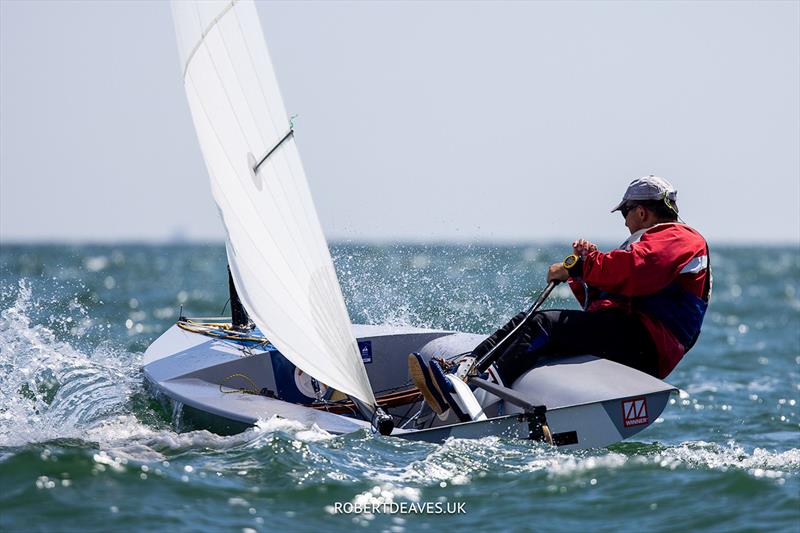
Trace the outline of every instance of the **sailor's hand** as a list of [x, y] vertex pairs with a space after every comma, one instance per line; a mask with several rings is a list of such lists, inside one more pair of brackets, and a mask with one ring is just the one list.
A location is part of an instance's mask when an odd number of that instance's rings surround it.
[[580, 256], [584, 256], [590, 253], [598, 250], [596, 245], [584, 239], [578, 239], [572, 243], [573, 251], [576, 255]]
[[569, 278], [569, 274], [567, 270], [562, 263], [555, 263], [549, 267], [547, 277], [547, 282], [556, 281], [565, 281]]

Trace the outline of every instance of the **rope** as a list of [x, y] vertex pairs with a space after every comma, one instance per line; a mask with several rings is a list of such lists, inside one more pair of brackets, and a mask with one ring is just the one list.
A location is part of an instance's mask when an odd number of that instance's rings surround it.
[[190, 332], [223, 339], [234, 340], [242, 342], [249, 341], [247, 342], [269, 343], [269, 340], [265, 337], [256, 337], [238, 331], [232, 328], [231, 324], [223, 323], [218, 323], [196, 322], [190, 319], [177, 320], [177, 325], [182, 329]]
[[[251, 378], [244, 374], [240, 373], [236, 373], [229, 376], [223, 379], [221, 383], [219, 384], [220, 392], [224, 394], [241, 393], [251, 394], [255, 395], [259, 395], [260, 393], [255, 382]], [[249, 389], [241, 388], [227, 391], [223, 389], [223, 384], [231, 379], [239, 377], [247, 381], [251, 384], [253, 388]]]

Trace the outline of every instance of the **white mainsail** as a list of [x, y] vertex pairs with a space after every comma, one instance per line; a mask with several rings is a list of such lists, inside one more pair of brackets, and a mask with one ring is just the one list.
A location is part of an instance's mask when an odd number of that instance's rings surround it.
[[[212, 191], [227, 233], [226, 245], [229, 264], [236, 289], [252, 320], [284, 356], [304, 371], [330, 386], [374, 406], [375, 400], [355, 338], [324, 235], [319, 222], [276, 79], [254, 3], [250, 0], [219, 1], [174, 0], [172, 6], [183, 70], [184, 83], [198, 137], [211, 180]], [[272, 151], [254, 173], [252, 169]]]

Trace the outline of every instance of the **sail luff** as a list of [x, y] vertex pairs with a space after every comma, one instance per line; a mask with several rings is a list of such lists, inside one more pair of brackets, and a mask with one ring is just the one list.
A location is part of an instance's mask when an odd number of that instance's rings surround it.
[[254, 173], [250, 162], [265, 155], [290, 128], [254, 4], [251, 0], [172, 2], [186, 92], [217, 205], [226, 230], [226, 248], [233, 281], [240, 298], [251, 317], [283, 355], [308, 374], [334, 388], [374, 406], [375, 401], [351, 326], [328, 247], [321, 228], [293, 136], [287, 139]]
[[[212, 191], [217, 202], [219, 204], [221, 213], [232, 212], [234, 203], [227, 197], [226, 190], [218, 187], [216, 183], [212, 181]], [[274, 301], [273, 306], [278, 308], [280, 312], [290, 316], [290, 310], [283, 309], [280, 305], [281, 300], [285, 301], [300, 296], [296, 293], [292, 293], [290, 287], [280, 286], [285, 289], [286, 293], [283, 298]], [[273, 271], [273, 265], [269, 262], [267, 257], [262, 256], [263, 264], [265, 268], [272, 271], [273, 277], [280, 279], [292, 273], [287, 271], [280, 273]], [[245, 229], [242, 233], [255, 248], [256, 239], [249, 234]], [[246, 204], [239, 204], [239, 215], [247, 207]], [[197, 124], [198, 129], [202, 127], [203, 122], [198, 116]], [[227, 230], [229, 225], [222, 214], [223, 222]], [[202, 110], [202, 103], [198, 102], [197, 107]], [[269, 235], [262, 237], [269, 240]], [[225, 239], [230, 242], [230, 238]], [[229, 164], [233, 165], [228, 161]]]
[[[258, 316], [251, 310], [259, 308], [258, 302], [254, 302], [248, 295], [253, 291], [242, 291], [237, 280], [242, 279], [241, 264], [233, 247], [232, 242], [253, 245], [243, 248], [249, 250], [258, 250], [255, 240], [250, 234], [248, 227], [255, 224], [242, 223], [239, 219], [241, 215], [251, 213], [254, 207], [248, 199], [239, 202], [235, 215], [231, 217], [223, 216], [223, 221], [229, 233], [235, 232], [240, 238], [228, 238], [229, 262], [232, 267], [232, 275], [243, 304], [253, 319], [282, 353], [293, 353], [302, 349], [307, 355], [316, 355], [299, 364], [290, 357], [304, 371], [316, 377], [327, 384], [341, 391], [361, 398], [356, 389], [342, 383], [348, 379], [348, 375], [342, 375], [315, 364], [314, 360], [324, 355], [329, 349], [314, 341], [314, 336], [309, 337], [305, 346], [299, 348], [278, 329], [259, 324]], [[278, 313], [294, 322], [302, 321], [302, 315], [298, 316], [296, 310], [286, 309], [280, 302], [296, 301], [306, 296], [298, 291], [292, 291], [292, 287], [285, 287], [285, 294], [281, 294], [267, 302]], [[222, 212], [234, 213], [227, 198], [226, 191], [218, 188], [218, 183], [212, 180], [212, 189]], [[286, 268], [287, 262], [270, 262], [268, 257], [260, 255], [262, 263], [269, 269], [282, 265], [285, 269], [274, 277], [279, 280], [291, 278], [295, 272]], [[198, 130], [204, 123], [202, 118], [205, 114], [202, 102], [197, 102], [195, 107], [198, 111]], [[249, 277], [251, 289], [260, 284], [260, 276], [253, 272]], [[208, 162], [210, 172], [215, 176], [227, 170], [215, 170]], [[231, 168], [234, 164], [226, 157], [216, 159], [218, 164], [223, 159]], [[279, 291], [282, 284], [278, 283], [271, 287], [272, 292]], [[212, 133], [206, 136], [206, 143], [217, 136]], [[276, 253], [284, 253], [277, 246]], [[262, 237], [270, 240], [269, 234]], [[214, 149], [212, 144], [207, 150]], [[236, 192], [233, 188], [228, 192]]]

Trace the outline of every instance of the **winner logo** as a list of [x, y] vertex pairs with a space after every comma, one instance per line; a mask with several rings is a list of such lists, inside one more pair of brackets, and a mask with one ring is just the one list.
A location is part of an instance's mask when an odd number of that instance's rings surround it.
[[649, 420], [647, 410], [646, 398], [644, 397], [627, 400], [622, 401], [623, 421], [625, 427], [628, 427], [647, 424]]

